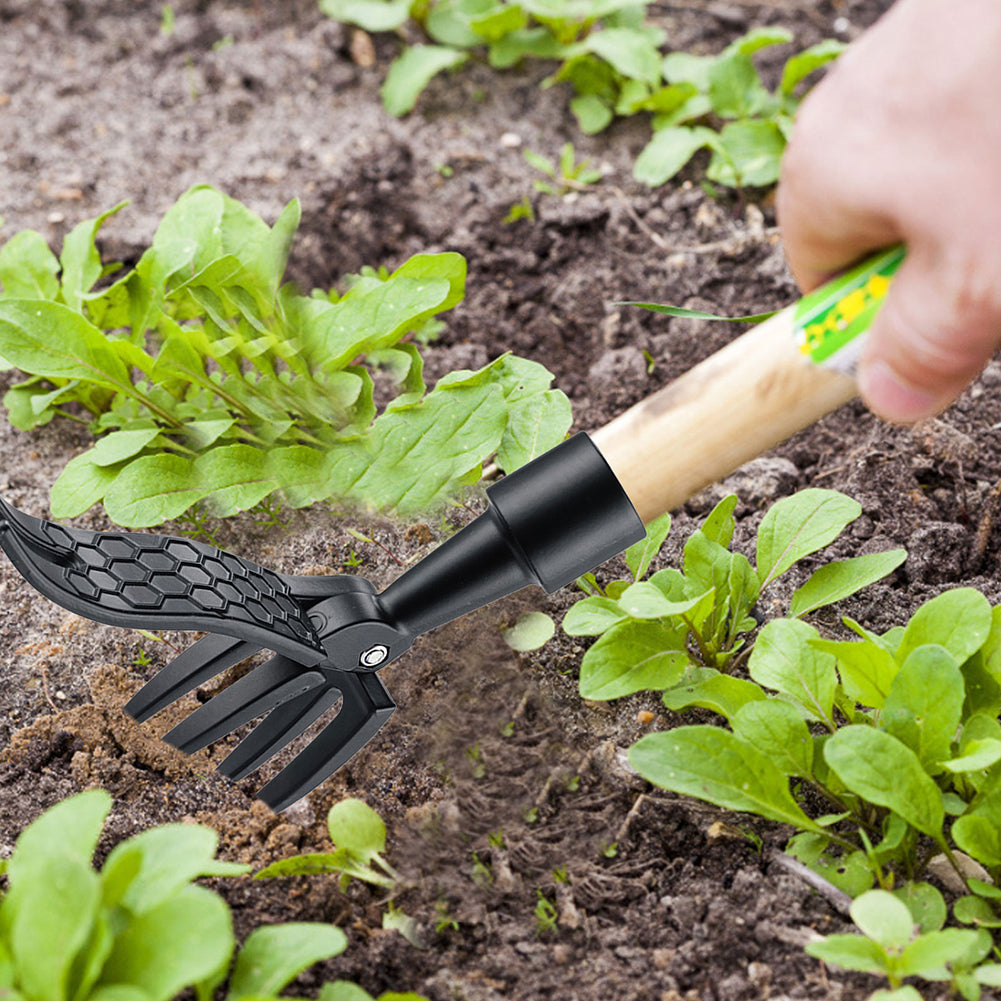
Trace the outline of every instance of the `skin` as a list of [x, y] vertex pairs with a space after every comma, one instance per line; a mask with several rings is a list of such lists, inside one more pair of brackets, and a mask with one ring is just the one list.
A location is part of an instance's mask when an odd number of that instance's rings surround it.
[[862, 398], [877, 415], [896, 423], [911, 423], [941, 411], [975, 378], [1001, 345], [1001, 2], [997, 0], [901, 0], [845, 53], [802, 105], [782, 166], [777, 205], [787, 260], [802, 289], [807, 292], [871, 251], [903, 240], [908, 254], [870, 331], [857, 374]]

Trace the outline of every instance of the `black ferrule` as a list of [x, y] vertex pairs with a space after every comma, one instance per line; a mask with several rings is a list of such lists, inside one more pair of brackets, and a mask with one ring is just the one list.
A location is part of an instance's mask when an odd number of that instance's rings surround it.
[[644, 537], [645, 527], [606, 461], [585, 433], [576, 435], [488, 488], [489, 509], [400, 577], [379, 596], [387, 615], [412, 637], [533, 583], [552, 593]]

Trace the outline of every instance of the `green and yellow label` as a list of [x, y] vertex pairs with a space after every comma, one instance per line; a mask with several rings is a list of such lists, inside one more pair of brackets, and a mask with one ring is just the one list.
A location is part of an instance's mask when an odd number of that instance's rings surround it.
[[795, 310], [794, 335], [800, 351], [815, 363], [851, 373], [857, 362], [862, 342], [861, 335], [868, 329], [889, 287], [890, 281], [905, 256], [902, 244], [875, 255], [801, 299]]

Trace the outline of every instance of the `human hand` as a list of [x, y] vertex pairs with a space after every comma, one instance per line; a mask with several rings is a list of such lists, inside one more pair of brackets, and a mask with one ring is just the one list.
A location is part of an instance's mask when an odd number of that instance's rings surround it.
[[869, 332], [859, 367], [859, 389], [868, 407], [885, 419], [906, 424], [943, 410], [981, 370], [1001, 344], [1001, 4], [996, 0], [901, 0], [848, 50], [802, 104], [784, 161], [776, 199], [787, 259], [800, 286], [807, 292], [872, 251], [901, 241], [908, 253]]

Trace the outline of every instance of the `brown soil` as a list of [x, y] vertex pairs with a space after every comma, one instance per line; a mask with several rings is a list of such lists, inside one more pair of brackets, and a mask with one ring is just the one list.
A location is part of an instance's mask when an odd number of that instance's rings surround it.
[[[335, 920], [352, 938], [348, 953], [296, 984], [311, 994], [323, 978], [351, 977], [371, 991], [416, 989], [436, 1001], [663, 999], [865, 998], [876, 982], [826, 971], [800, 949], [809, 934], [843, 928], [843, 920], [823, 899], [768, 858], [789, 833], [750, 819], [765, 843], [761, 852], [707, 808], [652, 791], [621, 768], [620, 752], [642, 733], [636, 712], [659, 705], [649, 694], [607, 705], [583, 704], [575, 692], [582, 644], [560, 636], [538, 654], [518, 657], [506, 648], [496, 628], [530, 606], [561, 614], [573, 596], [524, 594], [439, 630], [382, 675], [401, 708], [376, 740], [321, 790], [279, 818], [252, 799], [255, 782], [228, 784], [211, 771], [222, 748], [186, 758], [155, 739], [172, 720], [136, 726], [119, 708], [172, 652], [127, 632], [78, 620], [35, 596], [5, 562], [0, 565], [0, 727], [7, 747], [0, 770], [0, 847], [9, 850], [19, 830], [45, 807], [83, 786], [103, 785], [117, 800], [105, 845], [155, 823], [193, 817], [221, 830], [223, 856], [260, 865], [291, 853], [325, 848], [324, 811], [343, 795], [362, 796], [383, 814], [390, 828], [389, 857], [408, 880], [397, 904], [421, 924], [425, 950], [381, 929], [380, 895], [358, 885], [341, 895], [332, 879], [222, 884], [242, 935], [261, 921]], [[159, 4], [0, 0], [0, 208], [8, 233], [35, 227], [57, 246], [71, 225], [129, 197], [133, 205], [106, 225], [104, 256], [134, 262], [164, 209], [192, 182], [211, 181], [272, 220], [289, 197], [301, 197], [305, 213], [290, 271], [304, 287], [327, 285], [364, 263], [396, 265], [416, 251], [459, 250], [470, 260], [469, 295], [427, 357], [430, 378], [510, 349], [546, 363], [573, 400], [578, 427], [594, 428], [732, 338], [733, 329], [616, 309], [609, 302], [636, 297], [745, 313], [784, 304], [796, 295], [776, 241], [771, 201], [711, 200], [699, 186], [697, 162], [680, 183], [653, 192], [633, 184], [629, 166], [645, 140], [645, 125], [628, 121], [591, 140], [577, 135], [560, 90], [538, 88], [544, 69], [500, 76], [479, 65], [430, 86], [415, 117], [390, 121], [378, 105], [378, 84], [397, 43], [377, 38], [375, 68], [361, 69], [351, 58], [351, 32], [319, 15], [313, 3], [180, 2], [172, 36], [159, 33]], [[741, 493], [737, 544], [747, 550], [762, 509], [778, 497], [811, 484], [836, 488], [859, 498], [865, 513], [832, 549], [843, 556], [904, 544], [912, 555], [904, 568], [839, 609], [878, 629], [890, 626], [943, 588], [969, 582], [999, 601], [997, 532], [978, 533], [1001, 475], [999, 365], [995, 363], [945, 416], [915, 431], [885, 428], [856, 404], [844, 408], [680, 511], [664, 559], [676, 561], [683, 538], [723, 488]], [[389, 522], [346, 519], [318, 509], [296, 514], [286, 529], [265, 528], [248, 515], [216, 526], [223, 546], [289, 573], [339, 572], [354, 548], [364, 561], [358, 570], [384, 586], [400, 569], [384, 551], [345, 534], [352, 525], [379, 539], [401, 561], [413, 560], [441, 539], [447, 524], [414, 531]], [[692, 2], [656, 5], [674, 47], [714, 52], [754, 23], [782, 23], [805, 45], [836, 32], [847, 38], [875, 19], [885, 2], [745, 2], [732, 5]], [[20, 508], [45, 516], [50, 483], [87, 438], [77, 427], [56, 423], [28, 436], [0, 424], [0, 491]], [[532, 172], [503, 134], [551, 157], [568, 138], [610, 172], [592, 192], [566, 199], [533, 195], [537, 219], [504, 225], [507, 208], [531, 190]], [[540, 931], [534, 915], [540, 889], [558, 907], [557, 929]], [[476, 858], [493, 874], [489, 884], [473, 878]], [[77, 523], [107, 528], [99, 510]], [[674, 722], [663, 710], [650, 727]], [[134, 666], [141, 647], [153, 662]]]

